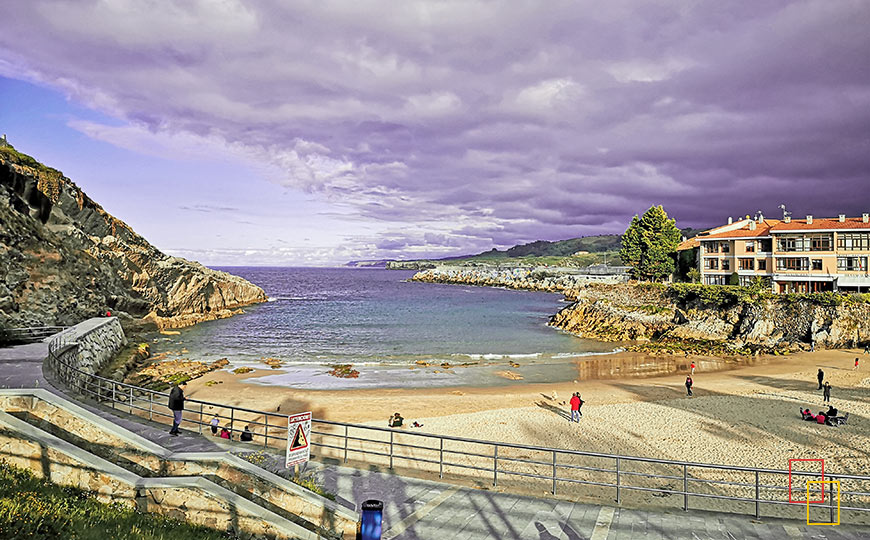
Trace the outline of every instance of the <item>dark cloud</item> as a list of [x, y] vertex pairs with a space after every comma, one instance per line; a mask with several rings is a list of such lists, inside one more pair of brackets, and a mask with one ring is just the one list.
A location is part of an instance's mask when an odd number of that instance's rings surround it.
[[0, 25], [0, 73], [62, 88], [74, 98], [149, 130], [217, 138], [275, 167], [274, 181], [318, 194], [367, 220], [406, 224], [369, 245], [379, 253], [415, 252], [427, 247], [449, 253], [533, 240], [622, 231], [632, 215], [660, 203], [684, 226], [713, 225], [761, 209], [774, 216], [779, 203], [787, 203], [797, 214], [859, 214], [870, 210], [870, 4], [860, 1], [716, 3], [556, 2], [513, 2], [509, 9], [486, 2], [294, 2], [173, 2], [154, 10], [149, 2], [54, 2], [35, 0], [6, 5]]

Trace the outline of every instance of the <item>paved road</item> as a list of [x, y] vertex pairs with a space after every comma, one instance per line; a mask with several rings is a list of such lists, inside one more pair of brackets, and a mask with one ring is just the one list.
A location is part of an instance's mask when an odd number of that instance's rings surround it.
[[[756, 520], [749, 516], [692, 511], [654, 512], [576, 503], [543, 498], [534, 498], [455, 486], [448, 484], [399, 476], [387, 471], [355, 469], [312, 461], [310, 468], [329, 491], [337, 494], [337, 500], [346, 506], [357, 509], [365, 499], [384, 500], [384, 540], [433, 540], [445, 538], [452, 540], [512, 539], [531, 540], [654, 540], [662, 539], [713, 540], [761, 539], [768, 540], [811, 538], [819, 540], [870, 539], [870, 527], [832, 526], [807, 526], [805, 522], [766, 518]], [[168, 437], [166, 426], [131, 417], [110, 408], [79, 401], [52, 384], [42, 374], [42, 360], [48, 352], [44, 343], [0, 350], [0, 387], [42, 387], [73, 400], [102, 417], [174, 451], [223, 451], [240, 447], [220, 443], [211, 437], [186, 432], [180, 437]]]

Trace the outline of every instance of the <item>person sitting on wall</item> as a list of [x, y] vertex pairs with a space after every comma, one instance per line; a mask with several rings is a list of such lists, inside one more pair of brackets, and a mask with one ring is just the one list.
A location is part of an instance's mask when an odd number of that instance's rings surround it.
[[397, 411], [389, 420], [389, 427], [401, 427], [403, 424], [403, 418]]
[[244, 442], [251, 442], [253, 438], [253, 434], [250, 430], [250, 426], [245, 426], [245, 427], [243, 431], [240, 436], [240, 440]]
[[232, 439], [232, 435], [227, 427], [223, 427], [221, 430], [220, 434], [220, 438], [225, 439], [231, 440]]

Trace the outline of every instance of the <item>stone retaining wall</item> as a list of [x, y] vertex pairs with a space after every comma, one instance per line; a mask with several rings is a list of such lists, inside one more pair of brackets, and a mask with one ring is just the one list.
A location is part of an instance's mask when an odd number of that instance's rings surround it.
[[[19, 417], [23, 412], [28, 418], [26, 423], [47, 433], [62, 432], [65, 438], [75, 439], [76, 448], [114, 464], [122, 465], [125, 471], [154, 480], [176, 481], [185, 478], [207, 477], [214, 487], [223, 489], [250, 502], [257, 501], [260, 506], [317, 531], [311, 534], [326, 539], [351, 539], [356, 537], [357, 513], [237, 457], [223, 453], [173, 453], [150, 441], [106, 421], [72, 403], [42, 390], [24, 390], [20, 391], [0, 391], [0, 409]], [[211, 520], [224, 514], [224, 502], [219, 497], [199, 510], [199, 515], [195, 517], [188, 515], [186, 519], [212, 526], [221, 526]], [[175, 501], [174, 490], [162, 494]], [[208, 510], [210, 504], [214, 511]]]
[[61, 348], [61, 358], [71, 365], [88, 373], [97, 373], [105, 365], [112, 360], [121, 348], [127, 345], [127, 340], [118, 317], [101, 317], [89, 319], [70, 328], [52, 339], [53, 346], [57, 347], [59, 343], [71, 344], [76, 346], [65, 349]]

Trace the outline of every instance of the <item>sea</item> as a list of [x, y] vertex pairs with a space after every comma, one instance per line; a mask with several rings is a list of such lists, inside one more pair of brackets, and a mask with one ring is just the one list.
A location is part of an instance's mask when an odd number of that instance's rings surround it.
[[[614, 344], [585, 340], [546, 325], [549, 318], [565, 305], [563, 295], [485, 287], [424, 283], [409, 281], [414, 272], [367, 268], [304, 268], [226, 267], [217, 269], [238, 275], [262, 287], [269, 298], [268, 302], [243, 308], [245, 313], [230, 318], [206, 322], [180, 331], [179, 335], [154, 335], [152, 354], [167, 353], [168, 359], [181, 358], [210, 362], [225, 357], [231, 362], [228, 368], [247, 367], [271, 369], [262, 362], [267, 358], [280, 359], [282, 367], [247, 382], [307, 389], [412, 387], [515, 384], [571, 379], [578, 359], [613, 352]], [[327, 374], [332, 365], [351, 364], [360, 374], [355, 378], [339, 378]]]

